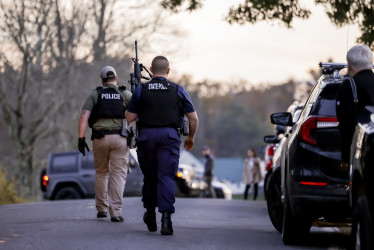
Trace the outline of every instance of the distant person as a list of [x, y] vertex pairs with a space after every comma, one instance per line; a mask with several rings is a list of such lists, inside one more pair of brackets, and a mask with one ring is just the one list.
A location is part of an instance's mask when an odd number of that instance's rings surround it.
[[[78, 132], [78, 149], [85, 156], [85, 151], [88, 147], [84, 136], [88, 124], [92, 129], [92, 135], [94, 156], [95, 174], [95, 200], [97, 212], [97, 218], [106, 218], [109, 210], [112, 222], [123, 222], [122, 211], [122, 206], [123, 196], [129, 164], [129, 148], [127, 144], [127, 138], [121, 135], [122, 128], [126, 121], [124, 121], [126, 108], [131, 98], [131, 92], [119, 88], [117, 85], [118, 78], [114, 68], [110, 66], [102, 67], [100, 75], [102, 86], [96, 88], [88, 97], [82, 109], [79, 121]], [[109, 191], [108, 188], [108, 175], [109, 177]]]
[[353, 83], [357, 90], [357, 103], [354, 102], [352, 87], [350, 82], [348, 79], [343, 82], [338, 90], [336, 104], [336, 110], [341, 138], [342, 161], [345, 163], [349, 163], [350, 157], [350, 148], [354, 133], [355, 127], [360, 120], [362, 115], [365, 111], [365, 106], [370, 105], [374, 105], [374, 83], [373, 62], [373, 54], [370, 48], [365, 45], [356, 45], [347, 52], [348, 75], [354, 79]]
[[243, 176], [244, 182], [246, 185], [244, 193], [244, 200], [247, 200], [248, 196], [248, 192], [252, 184], [253, 184], [254, 189], [254, 193], [253, 200], [257, 200], [258, 190], [258, 183], [261, 182], [262, 178], [260, 163], [261, 161], [259, 157], [258, 158], [254, 149], [249, 149], [247, 153], [248, 156], [244, 161]]
[[207, 184], [207, 188], [204, 193], [205, 195], [205, 197], [212, 198], [216, 198], [216, 194], [214, 189], [212, 185], [212, 181], [214, 176], [213, 174], [214, 162], [214, 158], [212, 154], [211, 150], [209, 146], [204, 146], [202, 152], [205, 158], [205, 165], [203, 179], [206, 183]]

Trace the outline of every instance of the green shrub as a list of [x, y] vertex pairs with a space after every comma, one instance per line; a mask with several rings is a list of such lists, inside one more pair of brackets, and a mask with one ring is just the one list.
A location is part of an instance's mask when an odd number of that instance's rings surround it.
[[5, 204], [9, 204], [26, 202], [25, 201], [19, 197], [18, 196], [14, 185], [12, 181], [8, 180], [7, 180], [5, 171], [0, 167], [0, 205]]

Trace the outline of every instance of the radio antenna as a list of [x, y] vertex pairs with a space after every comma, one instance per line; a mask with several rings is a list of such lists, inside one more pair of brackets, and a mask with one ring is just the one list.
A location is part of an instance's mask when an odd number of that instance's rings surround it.
[[347, 53], [349, 48], [348, 42], [349, 36], [349, 23], [347, 26], [347, 36], [346, 40], [347, 48]]

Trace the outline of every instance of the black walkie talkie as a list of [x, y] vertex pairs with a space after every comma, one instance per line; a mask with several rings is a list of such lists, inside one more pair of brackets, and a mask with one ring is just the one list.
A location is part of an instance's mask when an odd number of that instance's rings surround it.
[[189, 129], [188, 120], [186, 116], [184, 116], [182, 120], [182, 131], [181, 131], [183, 136], [188, 136], [189, 132]]

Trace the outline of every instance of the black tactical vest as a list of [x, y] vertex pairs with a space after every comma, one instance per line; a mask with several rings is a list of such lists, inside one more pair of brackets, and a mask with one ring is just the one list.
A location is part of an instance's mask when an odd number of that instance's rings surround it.
[[99, 119], [107, 118], [118, 119], [125, 119], [125, 114], [126, 108], [123, 103], [123, 99], [121, 93], [120, 95], [121, 90], [117, 91], [116, 89], [108, 87], [109, 88], [97, 87], [96, 89], [98, 93], [98, 98], [97, 103], [94, 107], [89, 120], [89, 127], [93, 128], [92, 127], [95, 122]]
[[178, 85], [167, 80], [156, 79], [152, 79], [151, 81], [142, 85], [142, 90], [140, 100], [139, 99], [140, 110], [138, 114], [139, 118], [139, 124], [141, 128], [148, 127], [165, 127], [180, 128], [181, 124], [182, 111], [181, 106], [180, 99], [178, 93]]

